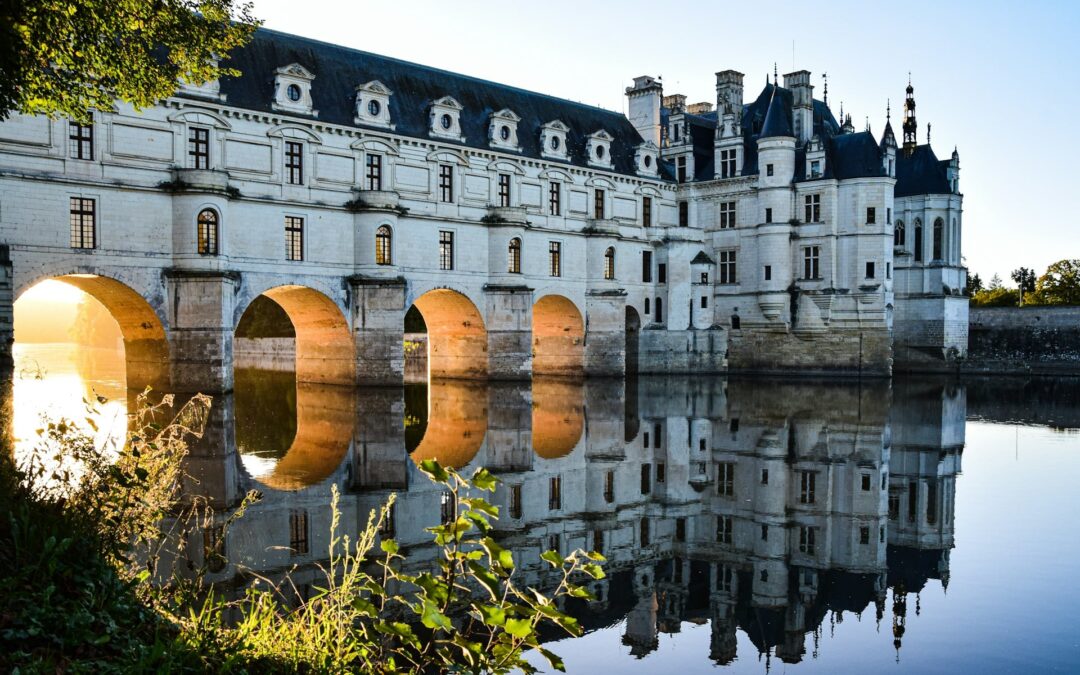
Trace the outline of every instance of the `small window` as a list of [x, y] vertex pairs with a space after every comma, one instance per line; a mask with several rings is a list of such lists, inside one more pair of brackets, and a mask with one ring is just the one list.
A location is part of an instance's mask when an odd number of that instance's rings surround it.
[[366, 189], [374, 191], [378, 191], [382, 189], [382, 156], [377, 154], [369, 154], [366, 157], [365, 175]]
[[701, 272], [700, 275], [699, 279], [701, 284], [708, 284], [709, 280], [709, 273], [707, 272]]
[[921, 221], [916, 218], [914, 225], [914, 244], [913, 248], [914, 258], [915, 262], [922, 262], [924, 257], [923, 248], [923, 230]]
[[445, 113], [440, 117], [440, 122], [443, 129], [448, 130], [452, 127], [453, 120], [450, 114]]
[[376, 263], [379, 265], [392, 265], [392, 233], [389, 226], [383, 225], [378, 228], [376, 234]]
[[734, 497], [734, 463], [728, 462], [718, 464], [717, 485], [717, 494], [726, 497]]
[[555, 182], [551, 182], [549, 188], [549, 210], [551, 215], [557, 216], [561, 215], [561, 187], [559, 183]]
[[767, 174], [767, 176], [773, 176], [774, 174], [774, 165], [772, 164], [767, 164], [766, 168]]
[[303, 174], [303, 144], [299, 142], [287, 141], [285, 144], [285, 158], [286, 178], [288, 183], [294, 185], [300, 185], [304, 183]]
[[761, 541], [768, 541], [768, 526], [763, 524], [761, 527]]
[[453, 178], [453, 166], [449, 164], [439, 164], [439, 189], [440, 201], [444, 203], [453, 203], [454, 199]]
[[862, 474], [861, 479], [861, 487], [862, 491], [870, 491], [871, 487], [871, 478], [870, 474]]
[[678, 208], [679, 227], [688, 227], [689, 223], [688, 206], [688, 202], [684, 201], [679, 201]]
[[660, 423], [654, 423], [653, 427], [654, 435], [654, 441], [653, 445], [654, 449], [660, 449], [662, 444], [662, 428]]
[[290, 514], [290, 544], [291, 554], [295, 556], [308, 554], [309, 550], [308, 523], [308, 514], [306, 510], [293, 510]]
[[866, 224], [876, 224], [876, 207], [868, 207], [866, 210]]
[[700, 301], [700, 307], [703, 309], [707, 309], [708, 305], [708, 301], [707, 296], [701, 296]]
[[871, 261], [867, 261], [865, 264], [865, 275], [867, 279], [874, 279], [876, 273], [875, 266], [875, 262]]
[[821, 194], [805, 195], [805, 222], [810, 223], [814, 223], [821, 222]]
[[454, 270], [454, 233], [451, 231], [439, 231], [439, 257], [441, 270]]
[[870, 542], [870, 528], [865, 526], [860, 528], [860, 545], [868, 545]]
[[816, 554], [816, 527], [800, 527], [799, 546], [799, 551], [807, 555], [812, 556]]
[[195, 169], [208, 169], [210, 164], [209, 129], [200, 127], [189, 127], [188, 147], [189, 167]]
[[604, 490], [604, 498], [606, 503], [613, 503], [615, 498], [615, 488], [614, 484], [615, 478], [615, 472], [612, 470], [608, 470], [605, 475]]
[[368, 104], [368, 111], [370, 116], [374, 117], [378, 117], [381, 111], [381, 104], [376, 100], [370, 100]]
[[396, 507], [392, 503], [386, 511], [379, 528], [379, 534], [381, 538], [393, 538], [396, 534]]
[[813, 280], [820, 279], [820, 246], [810, 246], [803, 248], [804, 267], [803, 272], [803, 279], [808, 280]]
[[761, 474], [760, 483], [763, 485], [768, 485], [769, 481], [769, 473], [768, 469], [762, 469]]
[[597, 145], [595, 150], [596, 158], [602, 160], [605, 154], [605, 149], [603, 145]]
[[552, 135], [550, 141], [550, 146], [553, 151], [558, 151], [561, 145], [561, 142], [559, 137], [555, 135]]
[[522, 506], [522, 484], [514, 484], [509, 486], [509, 514], [512, 519], [520, 519], [523, 513]]
[[296, 102], [300, 100], [301, 96], [301, 90], [299, 86], [295, 84], [291, 84], [286, 88], [287, 96], [290, 101]]
[[502, 125], [499, 130], [500, 138], [504, 141], [509, 140], [511, 132], [508, 126]]
[[722, 544], [731, 544], [733, 539], [733, 520], [731, 516], [717, 516], [716, 526], [716, 542]]
[[772, 208], [766, 208], [765, 211], [765, 222], [768, 223], [772, 223]]
[[549, 510], [557, 510], [561, 509], [561, 476], [552, 476], [549, 480]]
[[[686, 518], [676, 518], [675, 540], [678, 544], [686, 541]], [[681, 561], [676, 561], [677, 569], [681, 570]]]
[[642, 196], [642, 222], [643, 226], [648, 227], [652, 225], [652, 198], [647, 196]]
[[662, 299], [658, 297], [655, 301], [655, 321], [659, 323], [663, 323]]
[[81, 249], [92, 249], [96, 247], [96, 203], [94, 199], [75, 197], [71, 197], [69, 202], [70, 244], [72, 248]]
[[198, 214], [197, 221], [197, 249], [199, 254], [204, 255], [218, 255], [218, 217], [217, 212], [211, 209], [204, 209]]
[[903, 247], [905, 244], [905, 230], [903, 221], [897, 220], [894, 230], [894, 247]]
[[601, 189], [596, 189], [594, 192], [594, 219], [605, 219], [605, 191]]
[[724, 250], [718, 252], [718, 271], [720, 284], [737, 284], [737, 251], [733, 250]]
[[656, 483], [664, 483], [666, 479], [666, 465], [661, 462], [656, 464]]
[[549, 276], [554, 277], [561, 277], [561, 242], [553, 241], [549, 243]]
[[821, 165], [819, 160], [815, 160], [811, 162], [810, 178], [817, 178], [821, 177]]
[[720, 154], [721, 178], [730, 178], [736, 176], [736, 159], [737, 155], [735, 149], [729, 149], [727, 150], [722, 150]]
[[720, 203], [720, 229], [730, 229], [736, 227], [736, 202], [734, 201]]
[[604, 257], [604, 280], [615, 280], [615, 251], [614, 247], [608, 247], [605, 252]]
[[645, 299], [644, 297], [643, 312], [644, 314], [649, 315], [650, 313], [650, 298], [646, 297]]
[[509, 207], [511, 204], [511, 178], [509, 174], [501, 173], [498, 176], [498, 205], [501, 207]]
[[73, 122], [69, 122], [69, 155], [70, 159], [89, 160], [94, 160], [93, 141], [93, 125], [84, 125]]
[[771, 265], [764, 265], [764, 280], [769, 282], [772, 278], [772, 272]]
[[[643, 251], [642, 256], [642, 283], [652, 283], [652, 251]], [[648, 309], [645, 309], [646, 313], [648, 313]]]
[[890, 262], [886, 262], [886, 279], [890, 279], [892, 278], [891, 269], [891, 264]]
[[444, 491], [440, 495], [440, 514], [442, 523], [447, 524], [457, 519], [457, 501], [455, 496], [452, 492]]
[[677, 182], [681, 183], [686, 182], [687, 176], [687, 159], [685, 156], [681, 156], [676, 159], [677, 173]]
[[[741, 318], [736, 314], [731, 316], [731, 330], [741, 330]], [[736, 426], [733, 430], [737, 430], [737, 420], [735, 420]]]
[[521, 239], [516, 237], [511, 239], [508, 248], [508, 273], [521, 274], [521, 262], [522, 244]]
[[666, 284], [666, 263], [658, 263], [657, 268], [657, 282], [660, 284]]
[[932, 235], [932, 260], [939, 261], [943, 259], [943, 252], [944, 222], [940, 217], [934, 220]]
[[643, 163], [646, 169], [650, 168], [652, 165], [652, 156], [650, 155], [645, 155], [643, 159]]
[[302, 261], [304, 258], [303, 252], [304, 220], [302, 217], [290, 216], [285, 216], [286, 252], [286, 260], [295, 261]]
[[640, 546], [650, 546], [650, 528], [648, 519], [643, 518], [640, 522], [639, 531], [640, 529]]
[[816, 473], [812, 471], [800, 471], [800, 503], [805, 504], [814, 504], [816, 501]]

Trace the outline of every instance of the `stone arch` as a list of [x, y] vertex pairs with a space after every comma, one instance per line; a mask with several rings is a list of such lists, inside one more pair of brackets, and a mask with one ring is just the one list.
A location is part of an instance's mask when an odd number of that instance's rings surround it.
[[38, 283], [47, 279], [63, 282], [82, 291], [102, 304], [117, 323], [123, 338], [125, 357], [127, 386], [132, 389], [141, 389], [148, 385], [158, 389], [168, 389], [170, 385], [170, 365], [169, 346], [164, 321], [159, 314], [161, 310], [152, 306], [147, 299], [155, 294], [142, 294], [124, 282], [94, 270], [39, 276], [25, 281], [16, 288], [16, 300], [27, 290]]
[[[352, 335], [345, 315], [340, 307], [326, 294], [309, 286], [283, 285], [270, 288], [257, 295], [268, 298], [284, 310], [295, 329], [295, 363], [297, 382], [333, 384], [351, 386], [356, 382], [355, 358]], [[251, 307], [249, 302], [237, 318], [234, 329], [239, 326], [244, 314]]]
[[584, 322], [580, 311], [574, 302], [564, 296], [551, 294], [540, 297], [533, 305], [532, 318], [532, 338], [533, 374], [581, 377], [583, 373], [584, 355]]
[[436, 288], [419, 295], [412, 303], [421, 314], [427, 327], [428, 353], [428, 372], [430, 378], [485, 379], [488, 373], [487, 331], [484, 319], [476, 304], [466, 294], [447, 288]]
[[485, 439], [488, 420], [488, 408], [487, 387], [480, 383], [444, 380], [431, 383], [427, 388], [427, 423], [422, 437], [415, 448], [411, 450], [410, 457], [417, 463], [426, 459], [434, 459], [444, 466], [460, 469], [470, 463], [478, 453]]

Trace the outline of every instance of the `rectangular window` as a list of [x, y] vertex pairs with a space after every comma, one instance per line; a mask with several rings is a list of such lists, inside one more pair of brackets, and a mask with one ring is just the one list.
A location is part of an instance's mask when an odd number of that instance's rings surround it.
[[303, 251], [304, 221], [303, 217], [290, 216], [285, 216], [285, 223], [286, 249], [286, 259], [293, 261], [300, 261], [304, 260]]
[[[652, 283], [652, 251], [643, 251], [642, 256], [642, 283]], [[647, 309], [645, 313], [649, 313]]]
[[860, 545], [868, 545], [870, 542], [870, 527], [860, 527]]
[[804, 268], [803, 266], [803, 279], [808, 280], [813, 280], [820, 279], [820, 246], [803, 247]]
[[594, 219], [605, 219], [605, 191], [601, 189], [596, 189], [594, 192]]
[[886, 262], [886, 279], [890, 279], [892, 278], [891, 271], [891, 264], [890, 262]]
[[805, 504], [814, 504], [816, 500], [816, 472], [810, 471], [800, 471], [800, 503]]
[[[685, 542], [686, 538], [686, 518], [679, 518], [676, 520], [675, 541], [679, 543]], [[679, 569], [681, 569], [681, 565], [678, 565]]]
[[676, 166], [677, 164], [677, 182], [682, 183], [686, 181], [687, 177], [687, 159], [684, 155], [677, 158]]
[[761, 479], [760, 481], [762, 485], [767, 485], [769, 482], [769, 473], [768, 469], [762, 469], [761, 474]]
[[706, 309], [708, 305], [707, 297], [703, 295], [700, 299], [700, 305], [702, 309]]
[[937, 522], [937, 513], [938, 509], [937, 504], [937, 488], [936, 484], [930, 483], [927, 487], [926, 514], [926, 522], [930, 525], [935, 525]]
[[285, 164], [287, 183], [294, 185], [299, 185], [303, 184], [303, 144], [299, 142], [287, 141], [285, 144]]
[[726, 592], [730, 592], [732, 589], [732, 584], [734, 577], [733, 569], [727, 565], [719, 565], [717, 568], [717, 573], [715, 585], [717, 591]]
[[290, 547], [292, 555], [306, 555], [309, 551], [308, 526], [308, 514], [306, 510], [293, 510], [290, 514]]
[[727, 150], [722, 150], [720, 156], [721, 174], [721, 178], [730, 178], [736, 176], [736, 149], [729, 149]]
[[772, 274], [771, 265], [764, 265], [764, 280], [769, 282], [772, 278]]
[[552, 241], [553, 242], [549, 242], [549, 275], [552, 277], [561, 277], [561, 243]]
[[805, 195], [805, 222], [810, 223], [814, 223], [821, 222], [821, 194]]
[[509, 514], [512, 519], [520, 519], [522, 516], [522, 484], [509, 485]]
[[439, 231], [439, 262], [441, 270], [454, 270], [454, 233], [450, 231]]
[[521, 248], [522, 246], [520, 238], [513, 238], [508, 247], [508, 273], [521, 274]]
[[734, 463], [728, 462], [718, 464], [717, 485], [717, 494], [721, 496], [728, 497], [734, 496]]
[[188, 145], [189, 167], [196, 169], [208, 169], [210, 164], [209, 129], [198, 127], [189, 127]]
[[368, 154], [366, 157], [366, 172], [365, 176], [366, 182], [366, 189], [374, 191], [382, 190], [382, 156], [377, 154]]
[[608, 470], [605, 475], [604, 490], [604, 498], [606, 503], [610, 503], [614, 502], [615, 496], [615, 488], [614, 484], [615, 480], [615, 472], [612, 470]]
[[640, 472], [640, 491], [642, 495], [648, 495], [651, 491], [651, 475], [652, 469], [651, 464], [642, 464]]
[[456, 497], [453, 492], [443, 491], [440, 496], [440, 507], [441, 523], [447, 524], [457, 519]]
[[73, 159], [86, 160], [93, 160], [93, 126], [80, 124], [73, 122], [69, 122], [69, 157]]
[[594, 530], [593, 537], [594, 544], [593, 547], [593, 551], [599, 554], [603, 555], [604, 545], [604, 536], [603, 531], [598, 529], [599, 530]]
[[642, 225], [649, 228], [652, 224], [652, 198], [645, 195], [642, 199]]
[[876, 272], [875, 266], [875, 262], [871, 261], [867, 261], [865, 265], [865, 275], [867, 279], [874, 279]]
[[678, 203], [678, 218], [680, 227], [688, 227], [689, 222], [688, 209], [688, 202], [682, 201]]
[[382, 538], [390, 538], [396, 536], [396, 529], [395, 506], [391, 504], [381, 522], [379, 529], [379, 533]]
[[653, 429], [654, 433], [654, 442], [653, 447], [657, 449], [661, 448], [661, 442], [662, 428], [660, 423], [654, 423]]
[[761, 527], [761, 541], [768, 541], [768, 526], [763, 524]]
[[559, 183], [555, 182], [551, 182], [549, 186], [549, 209], [550, 215], [558, 216], [561, 215], [561, 187]]
[[[647, 315], [650, 314], [650, 298], [646, 297], [643, 302], [644, 302], [643, 312]], [[647, 432], [646, 435], [647, 437]]]
[[511, 178], [509, 174], [500, 173], [498, 176], [498, 205], [501, 207], [509, 207], [511, 204]]
[[772, 164], [767, 164], [766, 168], [767, 176], [773, 176], [774, 174], [774, 165]]
[[870, 491], [871, 487], [871, 478], [870, 474], [862, 474], [861, 479], [861, 487], [862, 491]]
[[811, 556], [815, 555], [816, 549], [816, 527], [800, 527], [799, 548], [800, 552]]
[[732, 544], [733, 520], [731, 516], [717, 516], [716, 542], [723, 544]]
[[737, 251], [733, 250], [723, 250], [718, 252], [718, 262], [719, 284], [733, 284], [737, 283], [737, 270], [736, 263]]
[[552, 476], [549, 481], [549, 510], [557, 510], [561, 509], [561, 476]]
[[866, 211], [866, 224], [876, 224], [876, 207], [868, 207]]
[[772, 223], [772, 208], [766, 208], [765, 211], [765, 223]]
[[453, 166], [449, 164], [439, 164], [439, 198], [442, 203], [453, 203], [454, 199], [453, 174]]
[[666, 465], [662, 462], [656, 464], [656, 483], [664, 483], [666, 479]]
[[815, 160], [811, 162], [810, 178], [820, 178], [822, 174], [821, 173], [821, 165], [819, 160]]
[[648, 519], [642, 519], [639, 526], [640, 534], [640, 545], [644, 547], [650, 545], [650, 528]]
[[702, 284], [707, 284], [709, 281], [709, 276], [708, 272], [701, 272], [699, 277], [701, 285]]
[[660, 284], [666, 284], [666, 263], [658, 263], [657, 268], [657, 282]]
[[83, 249], [92, 249], [96, 247], [96, 203], [94, 199], [75, 197], [71, 197], [69, 202], [70, 244], [72, 248]]
[[886, 212], [886, 224], [892, 224], [892, 209], [891, 207], [887, 207]]
[[736, 202], [734, 201], [720, 203], [720, 229], [733, 229], [736, 225]]

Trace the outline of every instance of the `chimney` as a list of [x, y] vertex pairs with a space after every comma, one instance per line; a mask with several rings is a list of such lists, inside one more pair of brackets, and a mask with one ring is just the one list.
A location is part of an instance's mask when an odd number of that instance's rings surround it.
[[743, 74], [734, 70], [725, 70], [716, 73], [717, 110], [721, 112], [732, 112], [741, 117], [743, 101]]
[[809, 141], [813, 134], [813, 87], [810, 83], [811, 73], [805, 70], [800, 70], [784, 75], [784, 87], [793, 93], [793, 118], [795, 135], [800, 145]]
[[640, 76], [634, 78], [634, 85], [626, 89], [626, 94], [629, 100], [629, 120], [644, 140], [650, 141], [660, 148], [661, 140], [661, 124], [660, 111], [662, 95], [662, 85], [659, 80], [650, 76]]

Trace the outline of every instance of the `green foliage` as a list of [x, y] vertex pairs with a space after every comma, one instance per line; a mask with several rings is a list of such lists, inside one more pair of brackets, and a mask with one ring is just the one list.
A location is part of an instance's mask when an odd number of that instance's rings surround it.
[[1050, 265], [1045, 272], [1037, 281], [1035, 287], [1035, 304], [1058, 305], [1080, 305], [1080, 259], [1064, 259]]
[[970, 302], [972, 306], [995, 307], [1016, 307], [1019, 303], [1019, 292], [1015, 289], [1000, 287], [980, 291], [972, 295]]
[[13, 111], [86, 119], [91, 109], [110, 110], [118, 99], [144, 109], [173, 94], [179, 80], [198, 84], [225, 75], [237, 75], [235, 71], [214, 65], [213, 56], [224, 56], [250, 39], [256, 24], [249, 3], [240, 5], [234, 0], [7, 0], [0, 4], [0, 120]]
[[983, 283], [979, 274], [976, 273], [968, 276], [965, 295], [971, 297], [983, 290]]

